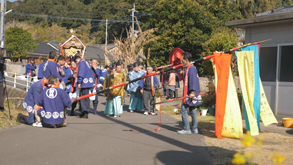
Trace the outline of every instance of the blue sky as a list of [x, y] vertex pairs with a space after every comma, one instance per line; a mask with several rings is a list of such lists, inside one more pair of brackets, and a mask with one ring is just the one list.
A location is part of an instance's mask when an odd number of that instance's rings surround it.
[[11, 2], [17, 1], [15, 0], [7, 0]]

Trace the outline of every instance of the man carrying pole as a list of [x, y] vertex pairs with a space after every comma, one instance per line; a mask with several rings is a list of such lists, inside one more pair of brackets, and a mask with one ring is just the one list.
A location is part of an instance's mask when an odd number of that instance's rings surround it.
[[[176, 132], [179, 134], [190, 134], [192, 133], [197, 134], [198, 132], [198, 121], [197, 117], [196, 108], [195, 106], [202, 104], [201, 100], [201, 96], [199, 94], [197, 100], [195, 100], [191, 99], [197, 96], [195, 95], [200, 93], [200, 87], [197, 69], [195, 67], [191, 61], [192, 56], [190, 53], [186, 52], [182, 54], [183, 56], [183, 60], [182, 60], [184, 67], [184, 73], [183, 77], [184, 83], [183, 97], [189, 96], [189, 98], [184, 99], [181, 108], [181, 112], [180, 112], [182, 116], [183, 130]], [[190, 128], [188, 114], [187, 108], [188, 109], [192, 118], [192, 120], [191, 131]]]

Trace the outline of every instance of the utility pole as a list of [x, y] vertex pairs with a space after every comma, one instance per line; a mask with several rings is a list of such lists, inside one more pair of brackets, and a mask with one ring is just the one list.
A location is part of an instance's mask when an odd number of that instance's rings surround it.
[[0, 30], [1, 35], [0, 33], [1, 37], [1, 42], [0, 46], [2, 50], [5, 49], [5, 22], [6, 6], [6, 0], [1, 0], [1, 21], [0, 25], [1, 31]]
[[106, 19], [106, 28], [105, 41], [105, 48], [104, 46], [105, 52], [105, 56], [104, 54], [105, 58], [105, 65], [104, 66], [108, 65], [107, 64], [107, 38], [108, 34], [107, 33], [108, 29], [107, 31], [108, 23], [108, 19]]
[[132, 11], [132, 16], [131, 14], [132, 18], [132, 34], [134, 34], [134, 16], [135, 18], [134, 14], [135, 12], [139, 12], [135, 10], [135, 4], [133, 4], [133, 8], [130, 10], [128, 11]]

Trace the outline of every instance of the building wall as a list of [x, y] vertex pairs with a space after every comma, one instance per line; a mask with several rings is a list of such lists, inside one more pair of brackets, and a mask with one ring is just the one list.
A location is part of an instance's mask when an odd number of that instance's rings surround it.
[[265, 42], [260, 45], [263, 47], [268, 47], [277, 46], [278, 44], [287, 43], [292, 43], [293, 41], [293, 20], [292, 22], [282, 23], [275, 23], [262, 25], [245, 28], [245, 41], [246, 43], [250, 43], [271, 39], [270, 41]]

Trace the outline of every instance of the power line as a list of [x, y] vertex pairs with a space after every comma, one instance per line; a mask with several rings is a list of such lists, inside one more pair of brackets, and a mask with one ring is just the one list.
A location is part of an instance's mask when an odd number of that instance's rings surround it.
[[[91, 19], [79, 18], [63, 17], [59, 16], [45, 15], [36, 14], [26, 13], [15, 12], [11, 12], [11, 14], [24, 16], [35, 17], [47, 18], [58, 19], [71, 20], [82, 21], [99, 22], [106, 22], [106, 20], [96, 19]], [[108, 20], [108, 23], [125, 22], [131, 22], [133, 21], [117, 20]]]

